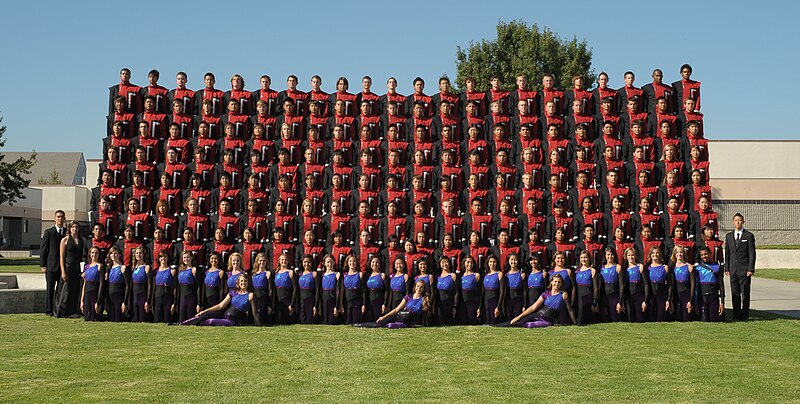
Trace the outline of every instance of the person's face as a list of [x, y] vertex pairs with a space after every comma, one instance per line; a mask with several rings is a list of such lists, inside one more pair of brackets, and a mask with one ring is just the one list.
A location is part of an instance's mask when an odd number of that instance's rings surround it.
[[733, 219], [733, 224], [736, 230], [740, 230], [743, 228], [744, 220], [742, 217], [737, 215]]
[[347, 261], [348, 268], [351, 270], [355, 271], [358, 269], [357, 260], [354, 256], [350, 256]]
[[617, 184], [618, 176], [616, 172], [614, 171], [610, 171], [607, 176], [608, 183], [613, 186]]
[[423, 82], [419, 80], [413, 83], [414, 90], [417, 94], [421, 94], [423, 92], [424, 88], [424, 84]]
[[676, 211], [678, 207], [678, 201], [675, 199], [670, 199], [668, 202], [668, 208], [672, 211]]
[[192, 261], [192, 254], [187, 252], [182, 255], [182, 263], [186, 266], [190, 266]]
[[218, 268], [219, 266], [219, 256], [216, 254], [214, 254], [209, 257], [209, 263], [211, 267]]
[[685, 67], [682, 69], [681, 70], [681, 75], [683, 80], [689, 80], [691, 75], [691, 71], [689, 68]]
[[532, 214], [535, 210], [536, 204], [534, 200], [530, 199], [526, 202], [526, 207], [528, 212]]
[[453, 243], [453, 237], [449, 235], [446, 235], [443, 240], [443, 244], [445, 248], [451, 248]]
[[698, 207], [703, 211], [704, 211], [708, 210], [709, 206], [709, 202], [707, 198], [700, 198], [700, 199], [698, 202]]
[[627, 107], [629, 112], [630, 110], [632, 112], [636, 110], [636, 101], [634, 100], [629, 100], [627, 103]]
[[563, 254], [558, 254], [554, 259], [556, 266], [561, 267], [563, 267], [565, 263], [565, 258]]
[[594, 228], [592, 227], [587, 227], [584, 229], [584, 233], [585, 239], [589, 240], [593, 239], [594, 235]]
[[314, 234], [311, 232], [306, 232], [304, 235], [304, 240], [306, 244], [311, 245], [313, 244], [314, 240]]
[[321, 84], [321, 80], [317, 77], [313, 77], [311, 80], [311, 86], [314, 91], [319, 91]]
[[132, 200], [128, 202], [128, 210], [132, 213], [138, 213], [139, 209], [139, 206], [137, 201], [136, 200]]
[[103, 229], [101, 226], [95, 225], [92, 230], [93, 236], [97, 239], [102, 238], [104, 234], [103, 233]]
[[475, 233], [471, 233], [470, 236], [470, 243], [474, 245], [478, 244], [480, 240], [480, 238], [479, 234]]
[[189, 229], [188, 229], [184, 231], [183, 235], [185, 240], [189, 242], [193, 242], [194, 240], [194, 233]]
[[129, 83], [131, 75], [131, 73], [127, 70], [122, 70], [120, 73], [120, 78], [121, 82], [126, 84]]
[[305, 271], [311, 271], [312, 269], [313, 264], [310, 258], [304, 258], [302, 262], [302, 266]]
[[397, 82], [396, 79], [392, 78], [390, 78], [387, 82], [387, 89], [391, 91], [389, 92], [394, 92], [397, 86]]
[[79, 233], [80, 228], [78, 224], [72, 224], [69, 229], [71, 235], [72, 234], [73, 236], [77, 236]]
[[340, 213], [340, 207], [341, 209], [340, 203], [336, 202], [332, 202], [331, 205], [331, 211], [333, 214], [337, 214]]
[[216, 241], [223, 241], [225, 237], [225, 232], [221, 229], [217, 229], [214, 234], [214, 237]]
[[368, 214], [369, 210], [368, 205], [366, 204], [360, 204], [359, 207], [359, 211], [360, 215], [364, 216]]
[[371, 87], [372, 83], [371, 79], [367, 78], [363, 78], [365, 79], [362, 79], [362, 86], [365, 92], [369, 92]]
[[289, 77], [287, 80], [287, 87], [292, 90], [294, 91], [295, 90], [298, 83], [297, 84], [297, 79], [294, 77]]
[[650, 240], [652, 235], [652, 230], [646, 227], [644, 228], [643, 228], [641, 233], [642, 235], [642, 239], [646, 240]]
[[710, 254], [708, 250], [701, 250], [699, 253], [700, 259], [705, 262], [709, 262], [711, 257], [710, 258]]
[[213, 77], [209, 76], [205, 76], [204, 79], [204, 83], [206, 87], [206, 88], [211, 89], [213, 88], [215, 83], [215, 79]]
[[588, 267], [589, 265], [589, 255], [587, 254], [581, 254], [580, 257], [580, 264], [584, 267]]
[[148, 81], [150, 85], [157, 85], [158, 80], [158, 76], [154, 74], [148, 74]]
[[614, 129], [613, 125], [609, 124], [603, 126], [603, 134], [606, 136], [611, 136], [613, 133], [613, 129]]
[[573, 85], [575, 89], [582, 89], [583, 87], [583, 79], [580, 77], [578, 77], [573, 80]]
[[635, 80], [634, 75], [629, 73], [630, 74], [625, 74], [624, 79], [626, 86], [632, 86]]
[[508, 242], [508, 237], [509, 239], [508, 233], [504, 232], [499, 234], [498, 238], [501, 244], [506, 245]]
[[700, 184], [702, 179], [702, 176], [700, 172], [698, 171], [694, 171], [691, 175], [691, 179], [693, 184]]
[[676, 227], [674, 231], [675, 237], [677, 239], [683, 239], [685, 234], [685, 231], [680, 227]]
[[649, 212], [650, 210], [650, 203], [648, 199], [646, 198], [642, 198], [639, 205], [642, 211]]
[[369, 244], [370, 238], [369, 232], [361, 232], [360, 237], [360, 238], [362, 245], [366, 245]]
[[111, 184], [112, 176], [111, 174], [106, 172], [102, 174], [102, 182], [107, 185], [109, 185]]
[[266, 77], [262, 77], [260, 80], [260, 85], [262, 90], [269, 90], [270, 84], [270, 79]]
[[335, 260], [331, 257], [327, 257], [326, 259], [325, 257], [324, 265], [326, 269], [327, 270], [332, 272], [335, 266]]
[[480, 213], [482, 208], [482, 204], [478, 201], [473, 201], [471, 205], [472, 211], [475, 213]]
[[520, 76], [516, 78], [516, 84], [518, 88], [518, 89], [523, 90], [527, 88], [527, 78], [523, 76]]
[[337, 91], [343, 92], [347, 90], [348, 89], [348, 85], [347, 84], [344, 80], [340, 79], [337, 82]]
[[415, 104], [413, 108], [413, 112], [415, 117], [421, 117], [423, 116], [424, 108], [422, 104]]
[[237, 280], [237, 289], [241, 290], [245, 290], [249, 287], [248, 278], [243, 276], [240, 276]]
[[171, 163], [175, 163], [177, 160], [177, 153], [174, 151], [176, 150], [169, 150], [167, 153], [168, 162]]
[[549, 102], [546, 103], [545, 108], [548, 115], [554, 115], [556, 111], [555, 103], [549, 101]]
[[612, 201], [612, 207], [615, 211], [619, 211], [622, 207], [622, 203], [621, 202], [618, 198], [614, 198]]
[[425, 290], [425, 284], [422, 282], [417, 282], [415, 285], [414, 291], [415, 295], [420, 295], [424, 294]]
[[685, 100], [684, 104], [685, 110], [690, 112], [694, 110], [695, 105], [695, 101], [693, 99], [689, 98]]
[[666, 177], [666, 184], [672, 186], [674, 186], [675, 185], [677, 181], [677, 177], [675, 173], [672, 171], [668, 173]]
[[552, 89], [554, 84], [554, 81], [552, 77], [550, 76], [544, 76], [542, 80], [543, 87], [548, 90]]
[[496, 271], [498, 266], [498, 262], [496, 258], [490, 258], [487, 262], [487, 266], [490, 271]]
[[637, 262], [636, 259], [636, 253], [633, 251], [628, 251], [626, 255], [626, 260], [627, 258], [628, 262], [632, 264]]
[[234, 90], [240, 91], [243, 87], [243, 79], [240, 77], [235, 77], [231, 82], [232, 88]]
[[[114, 102], [115, 110], [118, 111], [124, 111], [125, 107], [125, 101], [121, 100], [118, 100]], [[115, 124], [115, 128], [116, 130], [116, 126]]]
[[598, 78], [597, 82], [598, 80], [599, 87], [604, 89], [607, 88], [608, 82], [608, 76], [604, 74], [601, 74]]
[[644, 156], [643, 154], [643, 150], [640, 148], [636, 148], [633, 153], [635, 159], [640, 161], [642, 160]]
[[229, 258], [230, 262], [233, 269], [240, 269], [241, 267], [242, 262], [241, 261], [241, 257], [238, 255], [234, 255]]
[[257, 265], [256, 263], [257, 268], [265, 268], [266, 266], [266, 259], [263, 257], [258, 257], [257, 260]]
[[155, 106], [152, 99], [146, 99], [144, 102], [144, 104], [145, 110], [150, 111], [152, 111], [153, 110]]
[[[548, 127], [548, 138], [553, 139], [557, 138], [558, 134], [558, 128], [555, 126], [552, 126]], [[554, 113], [554, 107], [552, 108]]]

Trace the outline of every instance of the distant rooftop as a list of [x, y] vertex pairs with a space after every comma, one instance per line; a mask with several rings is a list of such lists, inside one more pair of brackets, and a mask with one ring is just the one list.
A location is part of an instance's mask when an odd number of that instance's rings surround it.
[[[86, 162], [82, 152], [37, 152], [37, 161], [31, 169], [31, 174], [24, 176], [31, 181], [30, 186], [35, 188], [37, 185], [52, 184], [51, 182], [40, 182], [41, 180], [50, 181], [54, 170], [57, 174], [60, 185], [86, 185]], [[4, 162], [11, 162], [16, 160], [21, 157], [28, 158], [32, 152], [0, 152], [5, 157]]]

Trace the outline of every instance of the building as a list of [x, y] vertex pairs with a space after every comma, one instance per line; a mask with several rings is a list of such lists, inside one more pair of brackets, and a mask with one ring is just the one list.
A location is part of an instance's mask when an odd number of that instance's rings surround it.
[[[3, 230], [6, 241], [5, 249], [38, 249], [43, 229], [52, 226], [55, 211], [59, 209], [64, 210], [68, 221], [76, 220], [85, 224], [89, 222], [88, 208], [91, 192], [86, 186], [86, 162], [82, 152], [37, 152], [37, 160], [30, 173], [24, 177], [31, 181], [29, 187], [23, 190], [26, 199], [20, 200], [12, 206], [0, 205], [0, 230]], [[15, 160], [20, 157], [28, 157], [31, 153], [19, 152], [2, 153], [10, 160]]]

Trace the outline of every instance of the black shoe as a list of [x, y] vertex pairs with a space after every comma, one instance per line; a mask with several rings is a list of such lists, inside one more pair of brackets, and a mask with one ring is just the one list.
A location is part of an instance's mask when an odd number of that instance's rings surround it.
[[52, 317], [55, 315], [51, 312], [45, 312], [47, 313], [43, 313], [48, 316]]

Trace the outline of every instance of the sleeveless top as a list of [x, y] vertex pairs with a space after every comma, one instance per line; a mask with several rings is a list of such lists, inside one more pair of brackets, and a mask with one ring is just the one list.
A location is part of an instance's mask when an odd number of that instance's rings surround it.
[[133, 283], [142, 284], [146, 284], [148, 280], [146, 270], [145, 272], [146, 266], [144, 265], [139, 265], [132, 273], [132, 279]]
[[125, 282], [124, 275], [122, 272], [121, 266], [116, 266], [111, 269], [111, 270], [108, 277], [109, 281], [109, 283], [114, 284], [122, 284]]

